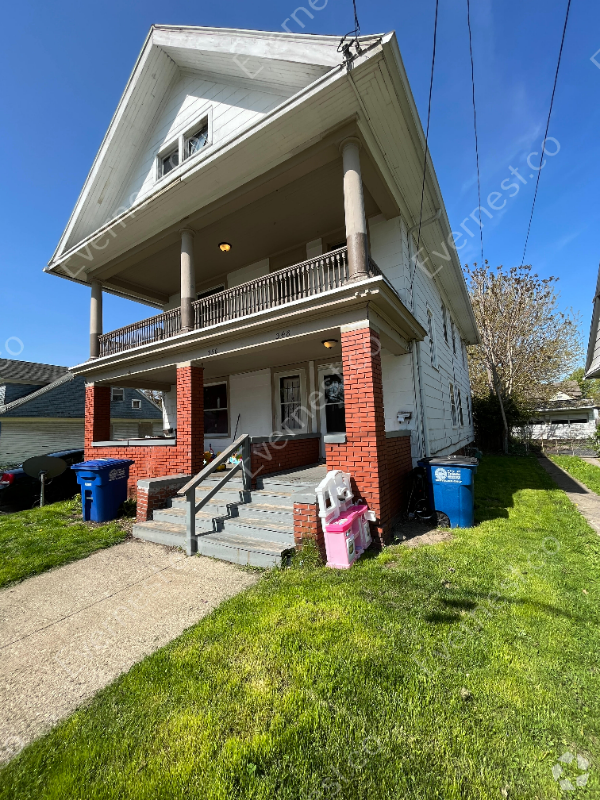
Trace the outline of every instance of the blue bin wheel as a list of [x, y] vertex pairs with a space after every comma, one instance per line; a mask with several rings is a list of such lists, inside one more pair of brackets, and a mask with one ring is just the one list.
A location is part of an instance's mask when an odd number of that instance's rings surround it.
[[451, 524], [450, 519], [444, 512], [436, 511], [436, 522], [438, 528], [450, 528]]

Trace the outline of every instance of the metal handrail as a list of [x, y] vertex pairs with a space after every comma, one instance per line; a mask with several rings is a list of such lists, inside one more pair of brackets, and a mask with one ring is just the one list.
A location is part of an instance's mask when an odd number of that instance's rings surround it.
[[[186, 501], [186, 555], [192, 555], [197, 551], [195, 535], [195, 516], [209, 501], [238, 471], [243, 470], [243, 492], [251, 491], [251, 446], [249, 434], [243, 434], [207, 465], [178, 492], [179, 496], [185, 495]], [[196, 503], [195, 493], [196, 489], [204, 479], [213, 473], [217, 468], [226, 463], [227, 459], [242, 447], [242, 462], [235, 465], [224, 475], [222, 479], [218, 482]]]

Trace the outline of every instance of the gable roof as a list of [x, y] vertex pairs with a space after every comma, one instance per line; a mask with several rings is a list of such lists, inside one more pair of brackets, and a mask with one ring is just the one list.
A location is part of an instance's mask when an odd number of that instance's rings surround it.
[[40, 363], [15, 360], [0, 360], [0, 384], [9, 383], [21, 383], [35, 385], [45, 385], [51, 383], [68, 372], [68, 367]]
[[[188, 26], [153, 25], [149, 33], [62, 237], [50, 263], [114, 217], [119, 199], [119, 172], [128, 169], [138, 153], [168, 95], [168, 91], [183, 71], [191, 70], [208, 78], [279, 95], [281, 100], [287, 99], [340, 65], [343, 59], [337, 49], [341, 37]], [[360, 38], [366, 44], [379, 38], [370, 36]]]
[[585, 378], [600, 378], [600, 265], [598, 275], [595, 294], [593, 302], [593, 308], [587, 355], [585, 370]]

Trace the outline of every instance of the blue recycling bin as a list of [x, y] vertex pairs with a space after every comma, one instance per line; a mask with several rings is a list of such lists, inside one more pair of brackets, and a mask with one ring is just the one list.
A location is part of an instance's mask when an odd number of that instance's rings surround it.
[[472, 527], [474, 523], [474, 477], [477, 471], [478, 462], [477, 458], [458, 456], [429, 457], [418, 462], [419, 466], [424, 467], [427, 473], [429, 500], [431, 508], [448, 516], [451, 527]]
[[105, 522], [115, 519], [120, 506], [127, 498], [127, 485], [129, 474], [129, 467], [135, 461], [124, 459], [99, 459], [76, 464], [71, 467], [77, 474], [77, 481], [81, 488], [83, 519], [86, 521]]

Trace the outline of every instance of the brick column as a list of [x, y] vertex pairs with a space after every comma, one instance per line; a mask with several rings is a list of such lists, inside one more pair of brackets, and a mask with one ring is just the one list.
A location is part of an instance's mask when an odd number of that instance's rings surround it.
[[106, 441], [110, 439], [110, 410], [111, 388], [107, 386], [86, 385], [85, 394], [85, 422], [84, 437], [85, 457], [86, 461], [95, 457], [91, 443], [95, 441]]
[[386, 447], [381, 360], [380, 354], [381, 346], [378, 334], [367, 326], [354, 330], [342, 331], [341, 336], [346, 422], [346, 444], [326, 444], [327, 469], [339, 469], [352, 475], [355, 495], [363, 497], [378, 519], [372, 526], [374, 537], [382, 544], [389, 542], [391, 516], [389, 512], [388, 491], [390, 487], [386, 478]]
[[204, 440], [203, 372], [203, 368], [186, 364], [177, 367], [177, 440], [178, 472], [184, 474], [193, 475], [199, 472], [203, 464]]

